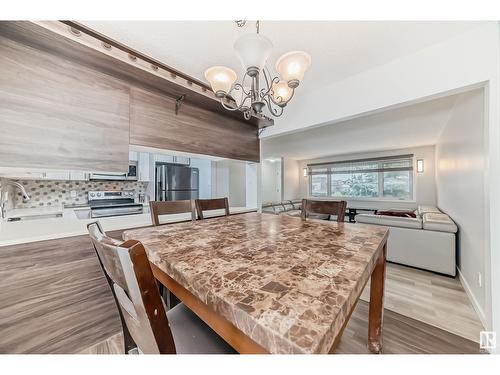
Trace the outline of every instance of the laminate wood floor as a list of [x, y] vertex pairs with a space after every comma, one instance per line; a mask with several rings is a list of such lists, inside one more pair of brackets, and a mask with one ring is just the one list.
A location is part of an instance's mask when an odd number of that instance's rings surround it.
[[[479, 344], [435, 327], [407, 317], [386, 309], [384, 313], [383, 338], [383, 354], [480, 354]], [[360, 299], [345, 330], [337, 350], [337, 354], [370, 354], [367, 345], [368, 321], [368, 303]], [[123, 341], [122, 334], [118, 334], [83, 351], [82, 354], [123, 354]]]
[[[385, 294], [384, 304], [385, 308], [403, 315], [437, 327], [473, 341], [479, 342], [479, 333], [483, 327], [458, 278], [453, 278], [392, 263], [387, 263]], [[369, 283], [363, 292], [361, 299], [369, 302]]]
[[[101, 271], [93, 249], [87, 236], [75, 237], [0, 248], [0, 353], [120, 353], [123, 347], [120, 323], [116, 306], [106, 281]], [[458, 280], [388, 263], [387, 274], [383, 341], [385, 353], [478, 353], [477, 334], [481, 326]], [[337, 353], [366, 353], [367, 321], [367, 303], [360, 300], [345, 331]], [[113, 237], [121, 237], [118, 231]], [[368, 285], [363, 295], [367, 295]]]
[[[480, 354], [479, 344], [430, 325], [394, 312], [385, 308], [383, 326], [383, 354]], [[344, 332], [337, 350], [337, 354], [370, 354], [367, 345], [368, 319], [368, 303], [360, 299]]]

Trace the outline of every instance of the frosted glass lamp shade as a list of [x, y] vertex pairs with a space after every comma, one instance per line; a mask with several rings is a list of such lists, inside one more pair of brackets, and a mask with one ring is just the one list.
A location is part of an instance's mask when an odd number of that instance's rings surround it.
[[266, 62], [269, 57], [273, 47], [272, 42], [267, 38], [259, 34], [246, 34], [237, 39], [234, 45], [234, 48], [240, 59], [245, 70], [251, 67], [257, 68], [260, 70], [265, 66]]
[[310, 67], [311, 63], [311, 59], [310, 55], [302, 51], [293, 51], [286, 53], [279, 58], [276, 63], [276, 69], [279, 73], [281, 78], [282, 79], [290, 84], [290, 81], [298, 83], [303, 79], [305, 71]]
[[223, 66], [213, 66], [205, 71], [205, 77], [210, 84], [212, 89], [217, 97], [223, 97], [228, 94], [231, 90], [232, 86], [236, 80], [237, 76], [235, 72], [231, 69]]
[[272, 88], [273, 94], [272, 98], [274, 103], [278, 105], [283, 106], [290, 100], [293, 94], [293, 89], [289, 87], [288, 83], [286, 81], [282, 80], [278, 82], [273, 84]]

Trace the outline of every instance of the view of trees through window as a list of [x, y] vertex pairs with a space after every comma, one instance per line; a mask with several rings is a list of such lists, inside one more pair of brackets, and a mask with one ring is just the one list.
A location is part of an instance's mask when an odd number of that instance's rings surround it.
[[310, 167], [310, 190], [312, 196], [326, 196], [350, 198], [381, 198], [390, 199], [409, 200], [413, 198], [413, 179], [412, 158], [405, 158], [403, 159], [387, 159], [372, 161], [340, 162], [332, 163], [327, 165]]
[[343, 174], [331, 174], [331, 196], [340, 197], [362, 197], [375, 198], [379, 196], [378, 181], [378, 173], [357, 173], [347, 174], [341, 173]]
[[411, 171], [394, 171], [392, 172], [383, 172], [383, 196], [389, 198], [403, 199], [408, 200], [412, 198], [411, 194], [412, 190], [412, 178]]

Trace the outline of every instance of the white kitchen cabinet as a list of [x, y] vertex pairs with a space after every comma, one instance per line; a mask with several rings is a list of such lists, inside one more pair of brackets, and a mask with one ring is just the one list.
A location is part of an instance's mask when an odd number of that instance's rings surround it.
[[139, 172], [138, 180], [142, 182], [149, 182], [150, 180], [150, 153], [141, 152], [139, 153], [138, 154], [138, 174]]
[[73, 171], [69, 172], [70, 179], [69, 177], [69, 179], [73, 181], [86, 181], [90, 178], [89, 177], [88, 173], [83, 172], [79, 171]]
[[129, 160], [132, 161], [138, 161], [139, 159], [139, 155], [140, 153], [136, 151], [129, 151]]
[[0, 170], [0, 177], [4, 177], [12, 179], [42, 180], [54, 180], [67, 181], [71, 180], [78, 181], [88, 181], [88, 173], [79, 171], [46, 171], [34, 169], [26, 169], [14, 168], [2, 167]]
[[171, 155], [159, 154], [155, 154], [154, 157], [156, 162], [173, 163], [174, 159], [175, 158]]
[[11, 179], [29, 179], [27, 180], [43, 179], [44, 172], [39, 170], [32, 170], [20, 168], [4, 167], [0, 167], [0, 177], [3, 177]]
[[190, 158], [188, 157], [178, 156], [174, 156], [173, 158], [173, 162], [179, 164], [189, 165], [190, 163]]
[[62, 171], [60, 172], [44, 172], [43, 175], [43, 179], [46, 180], [59, 180], [66, 181], [70, 179], [70, 172]]

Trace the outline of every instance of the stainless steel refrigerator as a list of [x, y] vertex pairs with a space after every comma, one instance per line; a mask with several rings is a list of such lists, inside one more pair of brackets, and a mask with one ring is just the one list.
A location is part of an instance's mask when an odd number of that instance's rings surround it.
[[155, 197], [157, 201], [168, 201], [179, 200], [198, 199], [199, 195], [199, 169], [176, 164], [164, 163], [159, 163], [157, 162], [155, 166]]

